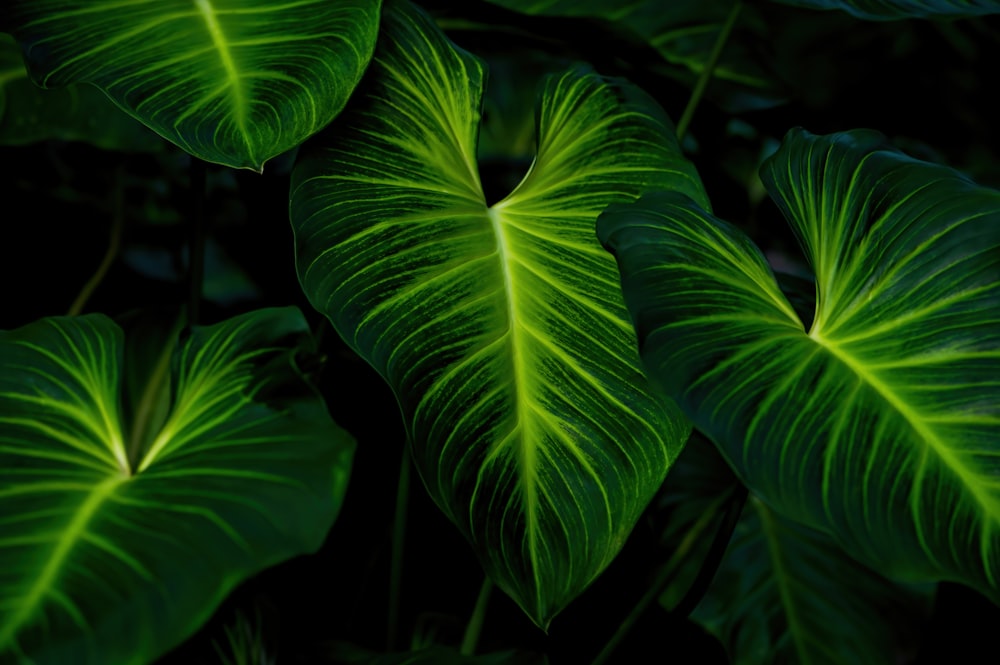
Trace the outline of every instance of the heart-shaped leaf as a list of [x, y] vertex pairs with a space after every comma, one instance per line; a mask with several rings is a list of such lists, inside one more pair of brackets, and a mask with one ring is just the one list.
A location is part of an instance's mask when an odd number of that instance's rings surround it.
[[162, 0], [149, 3], [124, 3], [113, 0], [15, 0], [4, 12], [0, 29], [12, 32], [21, 44], [31, 77], [42, 87], [59, 87], [84, 80], [99, 87], [124, 110], [186, 151], [206, 161], [261, 171], [266, 160], [293, 148], [327, 124], [342, 109], [369, 61], [377, 34], [381, 0], [302, 0], [290, 3], [279, 0]]
[[884, 573], [907, 579], [950, 579], [970, 585], [1000, 600], [1000, 317], [1000, 192], [981, 187], [949, 168], [915, 160], [886, 145], [879, 133], [859, 131], [817, 137], [795, 129], [762, 168], [763, 182], [795, 231], [816, 276], [816, 314], [808, 332], [779, 287], [761, 253], [740, 230], [712, 216], [682, 194], [661, 193], [609, 212], [598, 222], [602, 240], [618, 257], [626, 299], [635, 320], [649, 372], [718, 446], [749, 487], [781, 513], [831, 533], [849, 553]]
[[104, 315], [46, 319], [0, 335], [0, 659], [4, 662], [104, 664], [150, 662], [196, 630], [237, 583], [265, 567], [320, 546], [336, 515], [345, 491], [353, 450], [353, 440], [332, 422], [323, 403], [298, 374], [291, 344], [309, 332], [299, 310], [291, 308], [253, 312], [211, 327], [195, 329], [174, 355], [172, 404], [162, 427], [132, 456], [121, 409], [125, 339], [120, 328]]
[[919, 18], [923, 19], [936, 18], [955, 18], [996, 14], [1000, 13], [1000, 3], [996, 0], [776, 0], [780, 3], [822, 10], [841, 10], [863, 19], [872, 20], [890, 20]]
[[594, 227], [598, 213], [611, 202], [632, 200], [647, 188], [674, 186], [704, 200], [698, 176], [680, 153], [667, 117], [644, 93], [626, 83], [577, 68], [548, 79], [537, 106], [538, 152], [528, 173], [513, 193], [492, 207], [486, 204], [475, 160], [484, 74], [482, 62], [451, 45], [424, 12], [406, 3], [387, 5], [379, 44], [362, 88], [339, 119], [301, 150], [292, 178], [291, 217], [296, 239], [298, 273], [306, 294], [352, 347], [375, 367], [393, 388], [403, 411], [418, 469], [431, 496], [472, 543], [489, 575], [542, 627], [613, 559], [690, 431], [674, 405], [649, 389], [640, 369], [633, 332], [619, 290], [614, 262], [597, 242]]

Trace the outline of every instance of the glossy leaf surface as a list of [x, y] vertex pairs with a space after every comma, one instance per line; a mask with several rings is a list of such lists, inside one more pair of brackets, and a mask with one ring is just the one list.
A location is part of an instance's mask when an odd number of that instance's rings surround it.
[[997, 600], [1000, 594], [1000, 364], [1000, 192], [980, 187], [949, 168], [915, 160], [886, 145], [882, 136], [865, 130], [817, 137], [795, 129], [762, 168], [763, 183], [795, 231], [816, 276], [816, 315], [808, 331], [780, 289], [761, 253], [743, 233], [679, 194], [659, 194], [607, 213], [599, 222], [600, 237], [618, 257], [627, 302], [636, 322], [647, 367], [701, 429], [711, 437], [750, 488], [781, 513], [831, 533], [850, 554], [888, 574], [908, 579], [947, 579], [965, 582]]
[[21, 43], [32, 78], [42, 87], [59, 87], [76, 82], [92, 82], [131, 115], [188, 152], [207, 161], [235, 167], [261, 170], [265, 161], [296, 146], [324, 126], [342, 109], [368, 63], [377, 34], [380, 0], [301, 0], [296, 2], [232, 0], [159, 0], [155, 2], [118, 2], [114, 0], [16, 0], [9, 9], [11, 26], [4, 25]]
[[696, 173], [679, 153], [668, 118], [641, 90], [580, 68], [549, 78], [537, 104], [538, 150], [529, 172], [513, 193], [491, 207], [484, 198], [475, 159], [484, 73], [480, 61], [450, 44], [422, 11], [401, 2], [385, 12], [379, 46], [359, 95], [332, 126], [304, 148], [293, 174], [291, 210], [300, 280], [311, 303], [328, 317], [344, 339], [383, 375], [399, 399], [419, 471], [431, 496], [471, 542], [489, 574], [542, 627], [612, 560], [679, 450], [690, 428], [673, 405], [649, 389], [640, 371], [634, 336], [618, 287], [614, 262], [596, 241], [596, 215], [610, 202], [632, 200], [647, 188], [673, 186], [703, 198]]
[[104, 315], [46, 319], [0, 335], [0, 658], [4, 663], [149, 663], [195, 631], [237, 583], [267, 566], [319, 547], [338, 511], [346, 486], [353, 450], [353, 440], [332, 422], [321, 399], [305, 384], [295, 368], [293, 351], [308, 330], [300, 312], [292, 308], [256, 311], [195, 332], [174, 354], [170, 410], [148, 444], [134, 449], [127, 432], [143, 429], [122, 419], [124, 338], [120, 328]]

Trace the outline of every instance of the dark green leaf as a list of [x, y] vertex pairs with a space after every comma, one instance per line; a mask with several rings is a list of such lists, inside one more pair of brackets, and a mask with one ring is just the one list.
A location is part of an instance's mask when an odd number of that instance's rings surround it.
[[960, 581], [1000, 599], [1000, 333], [1000, 192], [980, 187], [949, 168], [915, 160], [886, 145], [880, 134], [858, 131], [817, 137], [796, 129], [763, 167], [762, 181], [797, 233], [816, 278], [816, 313], [808, 331], [782, 292], [760, 252], [740, 230], [714, 217], [682, 194], [659, 194], [607, 213], [598, 224], [602, 239], [618, 257], [624, 287], [650, 373], [716, 443], [747, 485], [780, 513], [831, 533], [847, 552], [887, 574], [910, 580], [943, 579]]
[[253, 312], [195, 332], [175, 352], [170, 413], [150, 443], [133, 456], [121, 410], [124, 340], [120, 327], [102, 315], [47, 319], [0, 335], [0, 626], [0, 659], [7, 662], [96, 664], [150, 662], [195, 631], [236, 584], [265, 567], [319, 547], [338, 511], [347, 483], [354, 441], [332, 422], [321, 399], [300, 379], [290, 345], [309, 332], [299, 311], [289, 308]]

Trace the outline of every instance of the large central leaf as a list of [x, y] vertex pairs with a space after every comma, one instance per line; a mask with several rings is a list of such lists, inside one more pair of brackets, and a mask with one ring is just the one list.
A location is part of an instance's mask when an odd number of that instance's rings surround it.
[[313, 304], [328, 316], [341, 335], [386, 378], [400, 401], [419, 471], [432, 497], [472, 543], [489, 574], [543, 627], [612, 560], [683, 443], [689, 429], [672, 404], [649, 390], [640, 370], [633, 333], [618, 287], [614, 263], [596, 241], [594, 222], [606, 204], [634, 199], [646, 188], [674, 186], [704, 200], [696, 174], [679, 152], [669, 121], [658, 107], [635, 87], [580, 69], [549, 78], [538, 105], [538, 152], [529, 173], [511, 195], [490, 208], [486, 203], [474, 158], [485, 72], [480, 61], [451, 45], [423, 12], [402, 3], [386, 9], [381, 38], [366, 81], [342, 117], [302, 151], [293, 175], [291, 209], [301, 284]]
[[123, 109], [183, 149], [207, 161], [259, 171], [267, 159], [293, 148], [327, 124], [343, 107], [365, 68], [375, 45], [381, 0], [296, 0], [158, 0], [154, 2], [120, 2], [116, 0], [15, 0], [0, 12], [0, 30], [12, 32], [23, 47], [28, 68], [34, 80], [44, 87], [58, 87], [82, 80], [98, 86]]
[[654, 196], [634, 208], [609, 211], [599, 224], [603, 239], [619, 258], [625, 291], [651, 372], [722, 451], [752, 489], [779, 511], [832, 533], [851, 554], [894, 576], [961, 580], [1000, 601], [1000, 251], [1000, 192], [981, 187], [946, 167], [919, 162], [884, 144], [880, 134], [862, 131], [818, 137], [794, 130], [762, 170], [762, 180], [800, 239], [816, 277], [816, 312], [808, 331], [783, 294], [759, 250], [741, 232], [678, 194]]
[[[132, 372], [122, 368], [126, 343], [120, 327], [103, 315], [48, 319], [0, 335], [0, 662], [99, 665], [150, 662], [197, 630], [236, 583], [269, 565], [319, 547], [339, 509], [345, 491], [353, 449], [353, 440], [331, 420], [323, 403], [295, 371], [293, 350], [308, 329], [298, 309], [256, 311], [195, 332], [175, 353], [171, 376], [172, 398], [161, 427], [137, 427], [125, 422], [121, 405]], [[140, 447], [129, 436], [145, 429], [151, 434]], [[155, 395], [162, 381], [151, 381], [140, 393]], [[136, 409], [136, 420], [155, 421], [142, 415], [150, 410]]]

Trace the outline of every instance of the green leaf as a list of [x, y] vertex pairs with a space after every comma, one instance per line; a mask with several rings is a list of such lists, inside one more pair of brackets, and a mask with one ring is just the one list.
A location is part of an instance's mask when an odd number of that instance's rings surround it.
[[780, 3], [821, 10], [841, 10], [859, 18], [869, 20], [892, 20], [916, 18], [923, 19], [955, 18], [996, 14], [1000, 13], [1000, 3], [996, 0], [776, 0]]
[[32, 79], [44, 88], [58, 87], [81, 81], [96, 84], [121, 108], [186, 151], [209, 162], [261, 171], [266, 160], [293, 148], [331, 121], [346, 103], [369, 61], [378, 31], [380, 0], [320, 0], [278, 1], [159, 0], [154, 3], [124, 3], [111, 0], [13, 0], [7, 29], [21, 44]]
[[538, 152], [528, 173], [513, 193], [491, 207], [486, 204], [474, 158], [485, 72], [479, 60], [450, 44], [423, 11], [402, 2], [385, 11], [380, 42], [362, 89], [335, 124], [302, 149], [292, 177], [291, 209], [300, 281], [312, 304], [329, 318], [340, 335], [385, 378], [399, 399], [418, 469], [431, 496], [470, 541], [489, 575], [542, 627], [593, 580], [615, 556], [690, 431], [673, 404], [649, 389], [641, 371], [633, 333], [619, 290], [614, 262], [597, 242], [593, 223], [608, 203], [632, 200], [646, 188], [675, 186], [705, 201], [696, 173], [681, 155], [667, 117], [644, 93], [626, 83], [577, 68], [549, 78], [537, 104]]
[[130, 458], [129, 425], [120, 415], [125, 341], [121, 329], [104, 315], [45, 319], [0, 336], [0, 660], [19, 663], [148, 663], [196, 631], [236, 583], [268, 566], [319, 547], [336, 515], [346, 488], [354, 442], [332, 422], [321, 399], [300, 379], [290, 344], [309, 332], [299, 310], [288, 308], [253, 312], [210, 327], [195, 329], [174, 355], [172, 407], [165, 422], [149, 445]]
[[[576, 17], [609, 21], [625, 29], [627, 33], [652, 46], [666, 61], [686, 75], [678, 77], [676, 71], [670, 74], [692, 84], [703, 71], [716, 40], [733, 6], [734, 0], [619, 0], [487, 0], [493, 4], [530, 15], [561, 17]], [[752, 7], [743, 7], [731, 37], [712, 73], [714, 79], [739, 86], [727, 91], [730, 100], [749, 104], [751, 96], [757, 100], [750, 105], [758, 107], [772, 105], [776, 102], [775, 82], [761, 58], [757, 44], [768, 37], [766, 24], [762, 23]]]
[[855, 561], [839, 549], [829, 536], [781, 517], [759, 499], [751, 495], [711, 587], [690, 617], [722, 640], [733, 662], [743, 665], [770, 665], [774, 663], [879, 665], [900, 661], [900, 657], [919, 643], [919, 630], [930, 613], [933, 585], [910, 587], [895, 584]]
[[[731, 662], [746, 665], [844, 663], [881, 665], [898, 661], [920, 642], [919, 633], [930, 612], [934, 585], [914, 587], [896, 585], [855, 561], [841, 550], [829, 536], [785, 519], [752, 495], [748, 498], [713, 580], [689, 617], [717, 637], [729, 652]], [[664, 523], [661, 545], [667, 553], [680, 552], [705, 520], [719, 524], [724, 503], [731, 497], [735, 476], [714, 445], [695, 432], [669, 473], [658, 500], [655, 516]], [[713, 525], [694, 547], [676, 579], [660, 596], [660, 604], [671, 612], [688, 591], [707, 555], [718, 527]]]
[[618, 257], [626, 299], [638, 330], [647, 370], [716, 444], [749, 487], [782, 514], [831, 533], [847, 552], [883, 573], [909, 580], [945, 579], [963, 582], [1000, 601], [1000, 441], [996, 438], [1000, 412], [1000, 192], [980, 187], [949, 168], [915, 160], [886, 145], [881, 135], [864, 130], [817, 137], [795, 129], [762, 168], [762, 181], [798, 236], [816, 276], [817, 310], [808, 332], [779, 287], [761, 253], [740, 230], [712, 216], [681, 194], [659, 193], [633, 206], [609, 210], [598, 224], [602, 240]]
[[162, 149], [165, 144], [162, 139], [146, 127], [123, 113], [98, 88], [85, 84], [74, 85], [58, 90], [43, 90], [30, 81], [20, 50], [12, 36], [0, 32], [0, 145], [21, 145], [51, 139], [85, 141], [106, 150], [115, 150], [127, 152], [150, 152]]

